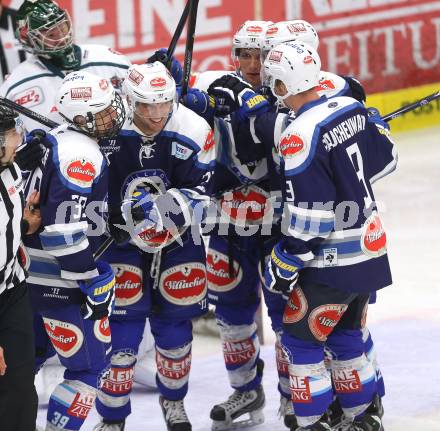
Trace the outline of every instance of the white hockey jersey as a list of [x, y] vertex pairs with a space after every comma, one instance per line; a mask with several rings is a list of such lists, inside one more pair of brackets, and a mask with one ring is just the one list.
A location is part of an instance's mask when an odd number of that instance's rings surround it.
[[[48, 61], [32, 55], [24, 62], [20, 64], [0, 87], [0, 95], [41, 114], [59, 123], [64, 121], [57, 111], [55, 104], [55, 96], [64, 78], [70, 71], [63, 71], [53, 65]], [[132, 63], [123, 55], [118, 53], [112, 49], [102, 45], [79, 45], [81, 61], [78, 69], [90, 72], [108, 79], [116, 89], [120, 89], [127, 70]], [[47, 130], [47, 127], [22, 115], [26, 129], [30, 131], [37, 128]]]

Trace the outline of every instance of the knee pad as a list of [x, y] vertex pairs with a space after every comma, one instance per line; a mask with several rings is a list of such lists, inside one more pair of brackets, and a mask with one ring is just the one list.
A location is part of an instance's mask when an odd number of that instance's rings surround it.
[[296, 364], [289, 364], [289, 374], [291, 399], [294, 405], [294, 409], [298, 420], [298, 424], [304, 427], [312, 424], [325, 413], [332, 400], [333, 396], [330, 374], [326, 370], [323, 359], [320, 363]]
[[243, 389], [244, 386], [250, 384], [257, 376], [257, 363], [260, 351], [260, 346], [257, 334], [257, 327], [255, 323], [248, 325], [232, 325], [222, 320], [218, 320], [218, 326], [220, 330], [224, 359], [230, 381], [232, 387]]
[[96, 396], [96, 389], [78, 380], [65, 380], [55, 388], [50, 398], [47, 413], [47, 425], [46, 430], [58, 430], [61, 428], [65, 430], [79, 430], [94, 404]]
[[188, 382], [192, 356], [191, 351], [191, 343], [188, 343], [180, 347], [172, 349], [164, 349], [156, 345], [156, 353], [157, 377], [159, 386], [172, 390], [177, 390], [183, 388]]
[[110, 367], [105, 371], [101, 377], [101, 381], [100, 390], [97, 395], [100, 402], [107, 407], [122, 407], [128, 403], [130, 394], [132, 389], [133, 381], [134, 368], [136, 361], [136, 357], [133, 351], [128, 350], [116, 352], [112, 355]]

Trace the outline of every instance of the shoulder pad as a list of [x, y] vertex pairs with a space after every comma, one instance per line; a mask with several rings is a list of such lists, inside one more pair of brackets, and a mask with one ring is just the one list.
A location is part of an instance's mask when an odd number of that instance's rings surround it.
[[49, 138], [53, 143], [53, 149], [52, 160], [58, 172], [58, 175], [62, 183], [68, 188], [82, 193], [86, 193], [90, 192], [92, 185], [99, 180], [106, 165], [98, 145], [95, 140], [85, 135], [75, 131], [67, 129], [65, 124], [49, 132]]
[[8, 78], [4, 81], [0, 87], [0, 95], [9, 97], [9, 90], [13, 85], [18, 83], [20, 85], [20, 81], [25, 80], [26, 84], [26, 88], [32, 86], [32, 76], [39, 76], [42, 74], [53, 74], [35, 57], [31, 55], [28, 59], [18, 65], [12, 72]]
[[321, 96], [326, 95], [328, 98], [341, 96], [350, 95], [350, 89], [345, 79], [340, 76], [330, 72], [324, 71], [320, 71], [320, 78], [319, 85], [317, 88], [318, 94]]
[[[197, 154], [198, 161], [203, 164], [212, 164], [215, 159], [215, 143], [213, 133], [208, 123], [201, 117], [180, 103], [178, 107], [174, 112], [171, 119], [164, 130], [165, 134], [173, 133], [177, 144], [190, 148]], [[178, 156], [174, 154], [177, 158], [183, 158]]]
[[119, 64], [126, 66], [131, 66], [131, 63], [125, 55], [111, 48], [104, 45], [85, 44], [81, 44], [80, 46], [82, 54], [82, 64], [104, 61]]
[[356, 100], [350, 97], [336, 97], [311, 108], [292, 121], [285, 131], [281, 134], [278, 151], [284, 161], [286, 174], [295, 175], [300, 173], [306, 169], [311, 163], [316, 152], [320, 135], [321, 128], [330, 121], [335, 116], [340, 115], [340, 111], [346, 109], [351, 109], [360, 105]]

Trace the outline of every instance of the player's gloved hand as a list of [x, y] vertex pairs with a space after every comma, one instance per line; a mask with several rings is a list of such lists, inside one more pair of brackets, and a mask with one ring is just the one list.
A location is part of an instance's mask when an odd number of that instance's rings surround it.
[[160, 214], [151, 194], [142, 189], [136, 189], [130, 198], [123, 201], [121, 205], [122, 214], [130, 230], [135, 233], [140, 230], [152, 228], [158, 230], [162, 230], [162, 222]]
[[279, 242], [273, 249], [269, 260], [265, 270], [265, 284], [268, 289], [274, 292], [286, 294], [290, 293], [293, 289], [298, 279], [298, 271], [304, 267], [302, 260], [293, 255], [289, 254], [282, 249], [282, 248]]
[[123, 246], [129, 243], [131, 237], [129, 232], [125, 221], [120, 208], [113, 210], [110, 207], [109, 211], [109, 215], [107, 221], [107, 229], [111, 236], [114, 240], [116, 245]]
[[[181, 65], [179, 61], [172, 55], [170, 60], [168, 53], [166, 48], [162, 48], [157, 50], [154, 54], [147, 59], [146, 63], [152, 63], [158, 61], [165, 65], [168, 69], [173, 77], [177, 85], [181, 83], [183, 76], [183, 70]], [[170, 64], [168, 68], [168, 63]]]
[[342, 76], [345, 80], [350, 88], [351, 92], [351, 97], [355, 98], [355, 99], [364, 104], [365, 104], [366, 98], [366, 94], [364, 89], [362, 85], [358, 80], [353, 77], [349, 76]]
[[266, 99], [260, 94], [256, 93], [250, 85], [240, 78], [232, 74], [228, 74], [214, 81], [208, 88], [208, 94], [215, 97], [221, 104], [224, 100], [224, 105], [229, 105], [231, 111], [237, 110], [239, 116], [243, 119], [266, 112], [270, 107], [270, 106]]
[[115, 293], [115, 277], [111, 267], [107, 262], [99, 261], [96, 264], [99, 275], [89, 280], [79, 282], [79, 286], [82, 292], [86, 295], [84, 302], [81, 307], [81, 312], [84, 318], [84, 319], [99, 320], [111, 314], [114, 305]]
[[383, 120], [378, 109], [373, 107], [371, 107], [367, 109], [368, 115], [368, 121], [373, 123], [377, 125], [379, 129], [379, 130], [384, 129], [388, 131], [390, 130], [390, 126], [387, 122]]
[[19, 167], [23, 171], [31, 171], [42, 165], [42, 160], [46, 150], [43, 142], [45, 142], [46, 132], [40, 129], [36, 129], [26, 135], [25, 139], [25, 143], [20, 146], [17, 150], [15, 158], [15, 161]]
[[212, 118], [215, 112], [216, 102], [214, 97], [203, 91], [193, 88], [188, 88], [187, 94], [182, 97], [181, 101], [185, 106], [201, 116], [205, 118]]

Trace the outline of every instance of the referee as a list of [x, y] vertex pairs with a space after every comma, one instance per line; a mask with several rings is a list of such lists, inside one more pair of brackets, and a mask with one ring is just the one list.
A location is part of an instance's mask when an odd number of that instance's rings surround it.
[[20, 170], [14, 162], [16, 147], [21, 144], [23, 136], [18, 117], [11, 109], [0, 106], [0, 275], [0, 431], [34, 431], [37, 411], [37, 396], [34, 384], [34, 358], [35, 352], [32, 319], [32, 313], [25, 281], [26, 274], [19, 253], [19, 246], [22, 234], [34, 233], [39, 227], [41, 219], [38, 209], [34, 209], [38, 202], [39, 194], [34, 194], [30, 197], [28, 205], [24, 206], [23, 186]]

